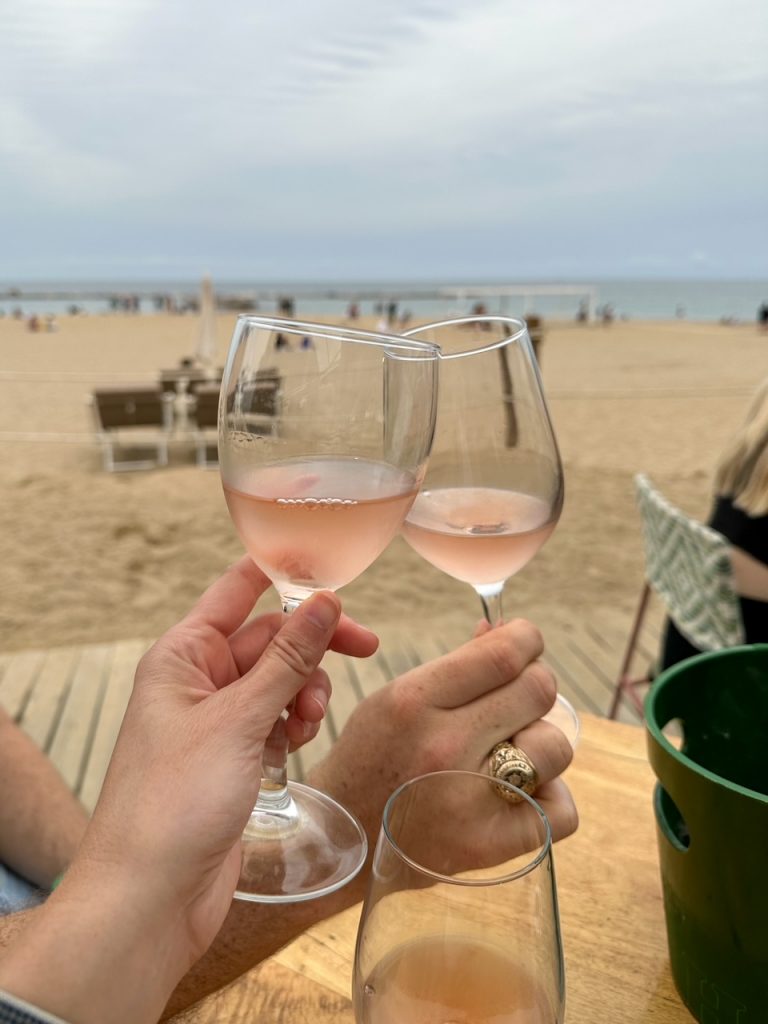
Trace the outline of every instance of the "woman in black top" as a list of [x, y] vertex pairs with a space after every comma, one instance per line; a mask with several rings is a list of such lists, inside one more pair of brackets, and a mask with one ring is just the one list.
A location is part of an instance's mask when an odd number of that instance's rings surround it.
[[[759, 389], [749, 408], [745, 422], [723, 453], [715, 475], [715, 503], [707, 525], [726, 538], [733, 548], [739, 549], [764, 567], [768, 581], [768, 380]], [[740, 602], [747, 644], [768, 643], [768, 582], [766, 582], [765, 598], [741, 597]], [[662, 651], [662, 669], [701, 652], [680, 633], [672, 621], [667, 619]]]

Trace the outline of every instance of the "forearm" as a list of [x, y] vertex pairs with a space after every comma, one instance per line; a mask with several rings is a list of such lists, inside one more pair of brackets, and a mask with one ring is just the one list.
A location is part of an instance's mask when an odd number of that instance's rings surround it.
[[170, 991], [186, 965], [179, 963], [178, 923], [171, 912], [158, 907], [155, 899], [133, 880], [97, 876], [65, 884], [40, 909], [14, 918], [25, 918], [23, 934], [0, 955], [0, 988], [73, 1024], [149, 1024], [158, 1018]]
[[0, 712], [0, 861], [33, 883], [47, 889], [71, 861], [84, 833], [88, 818], [82, 806], [71, 792], [53, 765], [28, 736], [22, 732], [4, 712]]
[[39, 907], [6, 915], [0, 917], [0, 961], [6, 949], [17, 940], [20, 934], [31, 922], [39, 911]]

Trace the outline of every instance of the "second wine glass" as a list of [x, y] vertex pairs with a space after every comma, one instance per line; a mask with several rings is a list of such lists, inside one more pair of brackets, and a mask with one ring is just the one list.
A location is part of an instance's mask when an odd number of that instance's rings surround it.
[[[564, 487], [562, 466], [526, 324], [519, 319], [496, 316], [474, 316], [420, 326], [404, 333], [410, 339], [431, 342], [440, 346], [440, 390], [436, 434], [426, 479], [403, 527], [403, 535], [416, 552], [443, 572], [472, 585], [480, 598], [487, 621], [493, 626], [502, 620], [502, 595], [505, 582], [525, 566], [553, 534], [563, 505]], [[578, 718], [570, 702], [561, 695], [546, 718], [559, 726], [574, 747], [578, 736]]]
[[[437, 380], [437, 350], [432, 346], [389, 336], [259, 316], [239, 317], [225, 368], [219, 407], [219, 463], [226, 501], [237, 532], [253, 560], [273, 582], [287, 614], [318, 589], [336, 590], [359, 575], [376, 559], [397, 532], [421, 484], [434, 430]], [[242, 870], [236, 897], [264, 902], [292, 902], [322, 896], [348, 882], [361, 867], [366, 855], [366, 836], [354, 817], [327, 795], [286, 779], [287, 740], [284, 715], [275, 725], [263, 755], [263, 775], [258, 801], [244, 834]]]

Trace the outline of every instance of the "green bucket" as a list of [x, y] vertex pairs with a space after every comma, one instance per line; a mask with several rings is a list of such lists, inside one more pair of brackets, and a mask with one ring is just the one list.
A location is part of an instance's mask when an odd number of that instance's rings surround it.
[[[649, 759], [657, 777], [654, 801], [670, 959], [673, 976], [683, 1001], [700, 1024], [765, 1024], [768, 1020], [768, 645], [754, 645], [700, 655], [676, 665], [659, 675], [645, 702]], [[661, 729], [678, 719], [683, 738], [681, 751], [667, 739]]]

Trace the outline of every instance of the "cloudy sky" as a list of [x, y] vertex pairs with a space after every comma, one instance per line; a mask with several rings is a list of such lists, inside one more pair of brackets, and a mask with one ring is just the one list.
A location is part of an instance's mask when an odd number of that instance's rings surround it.
[[208, 268], [215, 276], [263, 280], [505, 280], [543, 278], [768, 276], [768, 3], [764, 0], [499, 0], [0, 0], [0, 282], [46, 279], [189, 278]]

